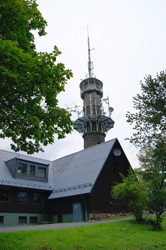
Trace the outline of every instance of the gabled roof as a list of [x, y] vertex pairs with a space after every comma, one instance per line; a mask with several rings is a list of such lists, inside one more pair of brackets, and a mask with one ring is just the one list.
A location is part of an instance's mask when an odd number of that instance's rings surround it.
[[[0, 150], [0, 185], [4, 185], [11, 186], [28, 188], [32, 188], [44, 190], [52, 190], [53, 185], [52, 184], [52, 162], [50, 161], [41, 159], [34, 157], [23, 155], [17, 153], [9, 152], [4, 150]], [[43, 182], [35, 180], [31, 180], [19, 178], [13, 178], [7, 166], [6, 162], [12, 159], [15, 158], [22, 160], [29, 161], [30, 161], [34, 163], [46, 164], [48, 165], [49, 163], [48, 182]]]
[[109, 155], [117, 139], [116, 138], [109, 141], [96, 145], [80, 151], [76, 153], [63, 157], [52, 162], [53, 176], [53, 191], [49, 197], [49, 199], [52, 199], [64, 197], [89, 193], [90, 193]]
[[[45, 190], [54, 190], [49, 197], [49, 199], [53, 199], [58, 198], [83, 194], [89, 193], [91, 192], [104, 165], [117, 140], [116, 138], [111, 140], [88, 148], [53, 161], [44, 160], [38, 158], [25, 155], [22, 155], [18, 153], [10, 152], [4, 150], [0, 150], [0, 185], [12, 186]], [[42, 182], [35, 179], [33, 180], [28, 179], [24, 178], [24, 179], [18, 177], [16, 178], [13, 177], [6, 163], [13, 158], [32, 162], [37, 164], [44, 164], [49, 165], [48, 182]]]

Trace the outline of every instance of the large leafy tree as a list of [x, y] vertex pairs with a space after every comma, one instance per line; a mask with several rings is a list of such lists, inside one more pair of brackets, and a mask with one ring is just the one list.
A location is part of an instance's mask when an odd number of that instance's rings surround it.
[[141, 89], [142, 93], [133, 98], [133, 102], [136, 112], [134, 113], [127, 112], [127, 122], [132, 125], [135, 131], [129, 141], [133, 143], [137, 146], [145, 146], [145, 145], [157, 142], [161, 135], [166, 135], [166, 72], [162, 71], [162, 72], [153, 78], [150, 74], [144, 78], [144, 82], [140, 81]]
[[154, 226], [159, 229], [161, 228], [162, 214], [166, 207], [166, 189], [165, 185], [166, 177], [166, 72], [162, 71], [153, 78], [150, 74], [144, 78], [144, 82], [141, 82], [141, 94], [139, 94], [133, 98], [134, 107], [137, 111], [134, 113], [127, 112], [127, 122], [132, 125], [135, 131], [132, 136], [129, 140], [136, 146], [139, 146], [141, 149], [139, 156], [141, 167], [138, 171], [138, 174], [146, 181], [147, 185], [147, 197], [146, 202], [147, 208], [156, 214], [156, 220]]
[[163, 218], [162, 215], [165, 210], [166, 212], [166, 144], [164, 139], [162, 136], [162, 140], [159, 140], [155, 148], [153, 147], [146, 147], [142, 148], [139, 155], [139, 159], [141, 166], [137, 171], [138, 175], [142, 177], [145, 181], [147, 186], [147, 191], [146, 206], [148, 210], [156, 215], [155, 220], [151, 221], [153, 222], [153, 226], [158, 229], [161, 229], [161, 223]]
[[66, 69], [63, 63], [55, 63], [57, 56], [61, 53], [56, 46], [51, 53], [37, 53], [34, 40], [33, 30], [38, 30], [39, 36], [46, 35], [45, 28], [47, 23], [43, 18], [37, 7], [36, 0], [1, 0], [0, 7], [0, 138], [10, 137], [12, 140], [11, 148], [16, 151], [22, 150], [30, 154], [36, 152], [43, 151], [42, 147], [54, 142], [54, 135], [57, 134], [58, 138], [64, 138], [66, 134], [71, 132], [72, 128], [72, 122], [70, 118], [71, 115], [65, 109], [58, 107], [58, 102], [57, 95], [65, 89], [65, 85], [72, 75], [71, 71]]

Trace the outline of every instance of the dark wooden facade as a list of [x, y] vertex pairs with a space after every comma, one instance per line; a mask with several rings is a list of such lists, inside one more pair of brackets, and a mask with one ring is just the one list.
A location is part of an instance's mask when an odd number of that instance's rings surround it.
[[[50, 214], [50, 204], [48, 200], [48, 198], [51, 192], [50, 191], [31, 189], [24, 188], [12, 187], [0, 186], [0, 189], [3, 190], [9, 190], [9, 201], [6, 201], [0, 202], [0, 213], [4, 212], [7, 213], [29, 213], [46, 214]], [[27, 200], [26, 202], [22, 202], [18, 201], [18, 196], [19, 192], [27, 192]], [[33, 197], [34, 193], [40, 193], [42, 198], [41, 202], [39, 203], [37, 203], [33, 202]]]
[[115, 185], [116, 181], [118, 183], [122, 181], [120, 174], [121, 173], [125, 176], [127, 176], [128, 170], [130, 165], [120, 145], [117, 141], [114, 147], [116, 148], [120, 148], [122, 153], [120, 156], [115, 156], [111, 150], [111, 152], [94, 186], [92, 191], [89, 196], [88, 208], [88, 212], [91, 213], [108, 213], [122, 211], [126, 211], [126, 209], [122, 207], [118, 207], [114, 204], [110, 204], [110, 201], [114, 201], [111, 198], [111, 187]]
[[81, 195], [76, 195], [78, 196], [74, 196], [61, 198], [51, 200], [51, 213], [52, 215], [65, 214], [72, 214], [73, 212], [73, 203], [78, 202], [83, 204], [83, 209], [84, 207], [84, 201]]
[[128, 170], [130, 165], [128, 160], [123, 151], [118, 141], [117, 140], [113, 148], [119, 148], [122, 152], [120, 156], [115, 156], [113, 153], [113, 149], [110, 153], [102, 169], [90, 194], [79, 195], [75, 196], [60, 198], [55, 199], [51, 200], [51, 212], [53, 215], [64, 214], [73, 214], [73, 203], [78, 202], [82, 204], [84, 215], [87, 205], [87, 214], [94, 213], [105, 213], [126, 212], [126, 207], [118, 207], [114, 204], [109, 203], [114, 200], [111, 197], [111, 187], [115, 185], [115, 181], [118, 183], [122, 181], [120, 174], [121, 172], [125, 176], [127, 176]]

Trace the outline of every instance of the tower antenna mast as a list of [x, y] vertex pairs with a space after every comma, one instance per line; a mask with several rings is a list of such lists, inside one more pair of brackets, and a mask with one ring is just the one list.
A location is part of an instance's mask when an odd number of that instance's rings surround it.
[[93, 62], [91, 62], [91, 58], [90, 53], [91, 50], [95, 50], [94, 49], [90, 49], [90, 43], [89, 34], [88, 27], [87, 25], [87, 29], [88, 41], [88, 66], [89, 78], [91, 78], [93, 74], [92, 75], [93, 66]]

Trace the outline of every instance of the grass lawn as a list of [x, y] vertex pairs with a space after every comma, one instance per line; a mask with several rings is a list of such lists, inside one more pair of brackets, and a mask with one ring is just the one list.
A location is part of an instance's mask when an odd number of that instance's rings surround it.
[[142, 224], [138, 224], [133, 220], [114, 222], [104, 224], [100, 224], [85, 226], [61, 229], [41, 230], [25, 231], [4, 233], [0, 233], [0, 250], [8, 249], [7, 250], [13, 249], [18, 250], [46, 250], [50, 249], [55, 250], [61, 249], [65, 250], [74, 249], [82, 249], [86, 250], [101, 249], [132, 250], [130, 249], [140, 250], [159, 249], [166, 250], [166, 218], [163, 223], [163, 231], [153, 231], [153, 228], [149, 225]]

